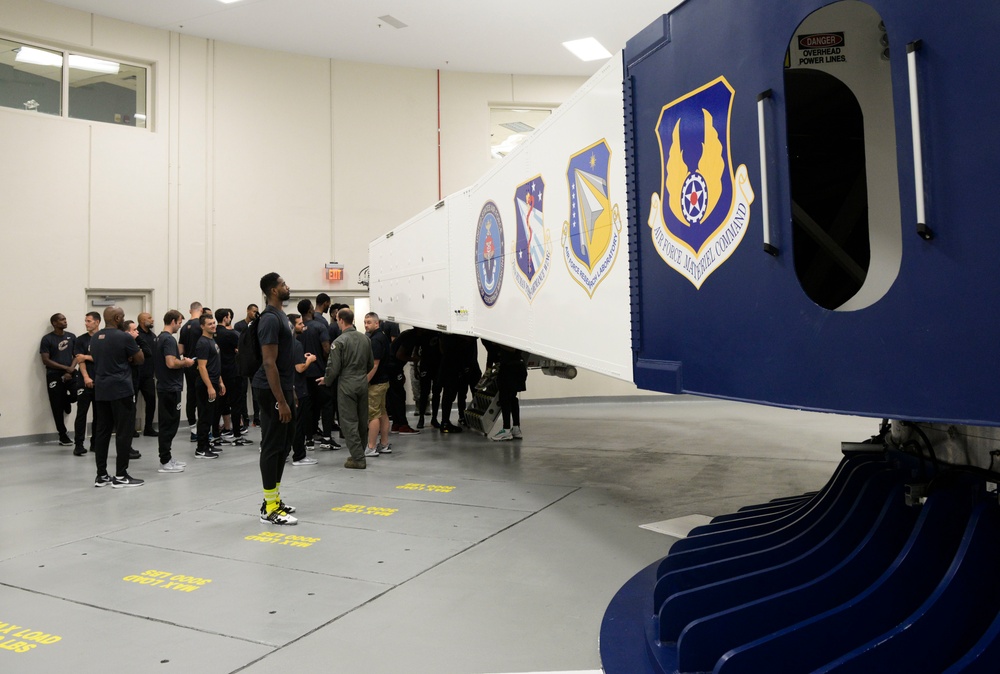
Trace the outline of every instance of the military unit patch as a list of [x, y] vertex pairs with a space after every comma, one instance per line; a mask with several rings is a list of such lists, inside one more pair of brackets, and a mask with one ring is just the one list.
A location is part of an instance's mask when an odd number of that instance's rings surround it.
[[517, 187], [514, 199], [517, 226], [515, 252], [512, 262], [515, 282], [530, 302], [541, 288], [547, 277], [551, 265], [552, 247], [549, 232], [544, 226], [543, 212], [544, 182], [539, 175]]
[[487, 201], [483, 206], [479, 215], [476, 239], [476, 272], [478, 289], [483, 302], [488, 307], [492, 307], [498, 299], [502, 286], [504, 266], [504, 238], [501, 215], [497, 206], [493, 201]]
[[565, 262], [572, 278], [592, 297], [597, 287], [614, 265], [620, 245], [622, 225], [618, 205], [612, 203], [609, 187], [610, 148], [604, 139], [571, 156], [567, 173], [570, 195], [570, 219], [563, 224], [562, 241]]
[[734, 173], [730, 152], [730, 121], [735, 92], [723, 76], [663, 106], [655, 131], [660, 145], [662, 174], [659, 192], [652, 195], [648, 223], [656, 250], [666, 263], [685, 277], [697, 288], [736, 250], [747, 230], [754, 195], [745, 165], [740, 165]]

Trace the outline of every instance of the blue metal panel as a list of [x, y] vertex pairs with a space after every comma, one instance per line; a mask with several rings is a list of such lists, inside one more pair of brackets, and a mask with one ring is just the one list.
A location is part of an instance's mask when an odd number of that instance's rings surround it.
[[[750, 4], [725, 0], [689, 0], [626, 46], [627, 70], [630, 191], [635, 191], [629, 231], [635, 257], [633, 271], [635, 381], [641, 387], [671, 392], [685, 392], [785, 406], [887, 417], [1000, 426], [1000, 314], [993, 308], [1000, 289], [995, 260], [1000, 249], [1000, 228], [992, 224], [1000, 131], [991, 118], [1000, 105], [1000, 78], [990, 64], [995, 36], [1000, 34], [1000, 14], [992, 3], [876, 0], [869, 3], [882, 17], [889, 35], [902, 223], [902, 260], [898, 276], [884, 297], [865, 309], [841, 312], [821, 308], [804, 294], [794, 270], [786, 133], [783, 59], [789, 42], [803, 18], [829, 3], [825, 0], [759, 0]], [[771, 90], [768, 136], [771, 216], [777, 257], [761, 251], [761, 195], [751, 205], [747, 233], [738, 248], [698, 288], [664, 263], [654, 247], [650, 228], [651, 196], [662, 188], [661, 153], [655, 130], [663, 107], [724, 75], [734, 92], [728, 140], [733, 166], [746, 164], [753, 189], [760, 190], [756, 100], [759, 93]], [[918, 59], [928, 223], [937, 236], [930, 242], [917, 237], [906, 53], [907, 43], [923, 40]]]
[[[995, 502], [980, 504], [970, 518], [957, 554], [941, 582], [925, 603], [903, 622], [877, 638], [819, 669], [816, 673], [865, 674], [872, 672], [893, 670], [912, 653], [922, 652], [918, 668], [907, 667], [908, 671], [939, 672], [957, 660], [974, 645], [978, 637], [991, 622], [993, 610], [1000, 598], [1000, 586], [995, 577], [995, 564], [1000, 554], [1000, 509]], [[922, 645], [932, 641], [938, 646], [923, 653]]]
[[762, 672], [795, 672], [812, 671], [897, 625], [921, 605], [942, 579], [958, 548], [963, 532], [955, 523], [967, 521], [975, 505], [975, 487], [962, 483], [960, 476], [950, 488], [944, 484], [928, 500], [907, 543], [898, 557], [872, 586], [838, 606], [752, 642], [729, 651], [719, 660], [714, 670], [718, 674], [737, 674]]
[[913, 527], [917, 512], [893, 494], [885, 502], [873, 527], [850, 554], [829, 560], [835, 567], [815, 579], [798, 586], [789, 585], [764, 598], [715, 613], [694, 621], [685, 627], [678, 644], [678, 654], [682, 671], [709, 671], [725, 652], [738, 645], [758, 639], [782, 628], [839, 605], [845, 597], [856, 595], [873, 583], [898, 554]]

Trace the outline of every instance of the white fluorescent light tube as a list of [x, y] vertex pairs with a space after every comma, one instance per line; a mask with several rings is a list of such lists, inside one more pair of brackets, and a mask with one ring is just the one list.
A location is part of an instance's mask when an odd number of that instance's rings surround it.
[[62, 55], [48, 51], [25, 46], [21, 46], [17, 51], [15, 59], [16, 62], [47, 66], [62, 67]]
[[119, 72], [120, 64], [116, 62], [98, 59], [81, 55], [71, 54], [69, 57], [69, 64], [70, 68], [106, 74], [116, 74]]
[[592, 36], [584, 39], [562, 42], [563, 46], [583, 61], [591, 61], [610, 58], [612, 54]]

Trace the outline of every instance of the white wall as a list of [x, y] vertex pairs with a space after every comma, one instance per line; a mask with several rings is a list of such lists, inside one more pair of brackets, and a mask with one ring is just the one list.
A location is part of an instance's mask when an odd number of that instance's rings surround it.
[[[185, 309], [192, 300], [237, 309], [259, 298], [258, 279], [266, 271], [281, 271], [295, 291], [362, 292], [357, 273], [368, 264], [367, 242], [438, 200], [437, 118], [438, 76], [436, 72], [328, 60], [242, 47], [119, 22], [33, 0], [0, 0], [0, 35], [58, 47], [153, 64], [152, 130], [127, 128], [0, 108], [0, 232], [0, 263], [10, 281], [12, 301], [25, 307], [26, 325], [0, 331], [0, 438], [53, 433], [37, 346], [53, 312], [66, 313], [72, 332], [82, 332], [87, 288], [151, 289], [156, 329], [169, 308]], [[488, 125], [490, 103], [561, 103], [584, 79], [441, 73], [442, 182], [444, 194], [472, 183], [490, 167]], [[333, 258], [347, 266], [347, 280], [333, 285], [325, 281], [322, 266]], [[574, 382], [556, 382], [551, 395], [601, 393]]]

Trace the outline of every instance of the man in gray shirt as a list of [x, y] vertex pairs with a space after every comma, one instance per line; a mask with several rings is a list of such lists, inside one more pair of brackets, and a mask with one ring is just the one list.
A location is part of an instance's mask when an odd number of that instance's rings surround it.
[[337, 322], [341, 332], [331, 346], [325, 374], [321, 381], [327, 386], [337, 385], [337, 401], [340, 417], [340, 425], [351, 455], [345, 463], [345, 468], [366, 469], [365, 449], [368, 431], [368, 374], [375, 365], [369, 338], [354, 327], [354, 312], [348, 308], [342, 308], [337, 315]]

